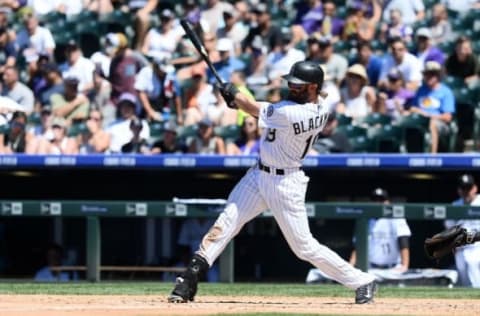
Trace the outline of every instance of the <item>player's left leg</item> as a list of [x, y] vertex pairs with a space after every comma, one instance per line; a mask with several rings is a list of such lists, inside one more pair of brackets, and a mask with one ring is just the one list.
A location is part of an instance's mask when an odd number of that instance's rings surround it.
[[[365, 303], [372, 300], [376, 286], [374, 282], [374, 276], [356, 269], [343, 259], [336, 253], [313, 238], [309, 228], [308, 220], [305, 205], [305, 195], [309, 178], [305, 176], [303, 172], [299, 171], [282, 177], [277, 177], [266, 174], [265, 181], [272, 181], [268, 190], [273, 192], [261, 192], [264, 197], [291, 249], [301, 259], [307, 261], [319, 269], [328, 277], [348, 287], [357, 290], [356, 303]], [[259, 185], [262, 189], [266, 186]]]

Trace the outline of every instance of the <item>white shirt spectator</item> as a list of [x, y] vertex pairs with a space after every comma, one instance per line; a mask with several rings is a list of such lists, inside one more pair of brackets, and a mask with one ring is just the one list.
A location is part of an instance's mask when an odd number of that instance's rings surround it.
[[269, 79], [272, 80], [276, 79], [288, 73], [289, 69], [292, 67], [295, 62], [302, 61], [305, 59], [305, 53], [295, 48], [289, 48], [286, 53], [278, 52], [271, 52], [267, 57], [267, 71]]
[[91, 61], [96, 65], [100, 65], [102, 71], [105, 78], [109, 77], [110, 66], [111, 62], [111, 58], [104, 53], [100, 51], [97, 51], [99, 52], [95, 52], [90, 58], [90, 62]]
[[402, 74], [405, 81], [408, 82], [420, 82], [423, 78], [422, 74], [422, 70], [423, 66], [417, 57], [409, 53], [405, 53], [403, 60], [400, 64], [396, 64], [395, 60], [391, 55], [387, 55], [384, 60], [382, 66], [379, 78], [379, 80], [387, 80], [387, 76], [389, 71], [394, 68], [399, 69]]
[[[160, 96], [163, 89], [162, 83], [157, 76], [156, 77], [151, 66], [147, 66], [142, 68], [136, 76], [134, 86], [135, 90], [141, 91], [147, 93], [149, 99], [154, 99]], [[165, 82], [171, 81], [175, 81], [174, 74], [170, 72], [168, 72], [165, 79]]]
[[166, 33], [160, 33], [157, 28], [151, 28], [147, 34], [146, 38], [148, 39], [148, 54], [154, 53], [158, 56], [160, 53], [166, 59], [170, 59], [175, 51], [178, 45], [182, 38], [182, 34], [177, 28], [173, 28]]
[[93, 62], [83, 56], [80, 56], [74, 65], [70, 65], [66, 62], [62, 67], [62, 78], [74, 77], [79, 80], [78, 90], [83, 91], [85, 86], [91, 85], [93, 81], [93, 71], [95, 70], [95, 66]]
[[442, 0], [439, 2], [445, 4], [448, 9], [461, 13], [466, 13], [475, 7], [475, 6], [478, 2], [478, 0]]
[[34, 95], [31, 89], [27, 86], [21, 82], [17, 81], [14, 86], [12, 90], [10, 90], [5, 86], [2, 91], [2, 95], [8, 97], [23, 107], [23, 110], [27, 113], [31, 113], [34, 108]]
[[402, 14], [402, 20], [405, 24], [409, 25], [413, 24], [416, 20], [416, 16], [419, 11], [424, 11], [425, 7], [422, 0], [391, 0], [384, 9], [383, 14], [383, 20], [389, 22], [390, 20], [390, 9], [398, 9]]
[[32, 7], [36, 15], [44, 15], [57, 10], [63, 7], [63, 12], [67, 15], [77, 14], [80, 13], [83, 7], [83, 4], [81, 0], [28, 0], [28, 6]]
[[[126, 144], [132, 140], [133, 134], [130, 128], [130, 120], [121, 120], [114, 123], [108, 127], [106, 131], [111, 135], [111, 141], [109, 150], [113, 153], [120, 153], [122, 146]], [[142, 126], [143, 124], [142, 130], [140, 133], [140, 138], [149, 140], [150, 136], [150, 129], [148, 123], [144, 120], [142, 120]]]
[[41, 26], [36, 26], [35, 33], [30, 36], [25, 28], [19, 31], [17, 38], [17, 42], [22, 44], [25, 43], [29, 43], [29, 47], [34, 48], [38, 54], [48, 54], [49, 49], [53, 50], [56, 46], [52, 34], [49, 29]]
[[370, 87], [364, 86], [357, 97], [352, 98], [348, 95], [346, 87], [341, 89], [341, 93], [342, 99], [345, 105], [345, 115], [352, 117], [357, 117], [361, 118], [366, 116], [370, 111], [370, 107], [367, 102], [367, 93]]

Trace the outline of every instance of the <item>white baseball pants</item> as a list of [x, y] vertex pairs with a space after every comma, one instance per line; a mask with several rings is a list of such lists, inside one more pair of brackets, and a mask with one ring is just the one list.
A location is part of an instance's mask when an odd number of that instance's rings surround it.
[[267, 209], [271, 210], [276, 221], [293, 252], [301, 259], [309, 262], [314, 266], [322, 271], [325, 275], [349, 288], [354, 289], [373, 281], [374, 277], [355, 268], [326, 246], [320, 244], [312, 235], [309, 228], [305, 205], [305, 196], [309, 178], [300, 170], [288, 172], [284, 175], [275, 175], [273, 169], [270, 174], [253, 166], [235, 187], [229, 196], [226, 207], [202, 241], [197, 253], [206, 259], [211, 266], [232, 238], [238, 234], [243, 225]]

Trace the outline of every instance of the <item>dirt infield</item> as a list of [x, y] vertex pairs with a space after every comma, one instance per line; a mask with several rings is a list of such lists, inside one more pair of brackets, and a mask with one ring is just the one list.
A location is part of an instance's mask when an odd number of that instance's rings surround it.
[[362, 305], [353, 305], [353, 298], [278, 297], [218, 296], [199, 296], [196, 302], [185, 304], [167, 304], [165, 297], [152, 295], [144, 296], [127, 295], [123, 296], [49, 295], [0, 295], [0, 315], [5, 316], [98, 316], [109, 316], [186, 315], [238, 314], [255, 312], [286, 313], [335, 314], [348, 315], [449, 315], [480, 315], [480, 300], [434, 299], [408, 299], [378, 298], [374, 304]]

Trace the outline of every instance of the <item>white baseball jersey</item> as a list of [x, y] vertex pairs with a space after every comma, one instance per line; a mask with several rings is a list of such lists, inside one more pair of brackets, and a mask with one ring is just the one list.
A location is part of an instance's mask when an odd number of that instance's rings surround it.
[[292, 101], [281, 101], [275, 104], [263, 104], [259, 117], [259, 127], [263, 128], [263, 133], [260, 146], [260, 158], [263, 164], [277, 168], [297, 168], [302, 165], [302, 161], [310, 149], [312, 144], [315, 140], [316, 135], [322, 130], [326, 123], [328, 115], [328, 108], [314, 103], [309, 103], [300, 105]]
[[325, 125], [327, 111], [317, 104], [297, 104], [291, 101], [282, 101], [275, 104], [263, 104], [260, 110], [259, 123], [264, 129], [260, 147], [260, 158], [263, 165], [269, 167], [268, 171], [261, 170], [258, 164], [251, 168], [230, 193], [226, 207], [209, 231], [204, 237], [197, 253], [202, 256], [211, 266], [231, 239], [239, 233], [243, 225], [267, 209], [271, 211], [291, 249], [299, 258], [309, 262], [324, 273], [328, 277], [352, 289], [356, 289], [373, 281], [376, 278], [353, 267], [334, 252], [314, 239], [310, 231], [305, 205], [305, 195], [309, 179], [300, 168], [301, 164], [315, 137]]
[[[458, 273], [459, 273], [459, 281], [460, 285], [480, 288], [480, 242], [476, 242], [476, 243], [457, 248], [455, 254], [455, 261]], [[455, 225], [460, 225], [470, 231], [474, 230], [476, 231], [480, 231], [480, 220], [475, 220], [461, 219], [459, 220], [446, 220], [445, 223], [446, 228], [449, 228]], [[480, 206], [480, 195], [477, 195], [470, 205], [475, 206]], [[461, 198], [453, 203], [455, 205], [464, 205], [464, 201]]]
[[395, 265], [401, 262], [400, 251], [398, 243], [398, 237], [410, 237], [411, 233], [410, 229], [405, 219], [394, 219], [380, 218], [376, 220], [371, 220], [369, 234], [369, 262], [378, 265]]

